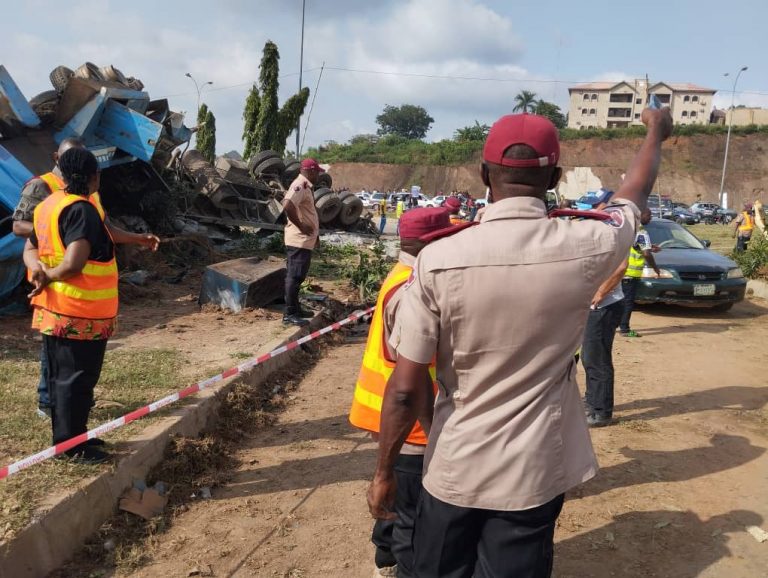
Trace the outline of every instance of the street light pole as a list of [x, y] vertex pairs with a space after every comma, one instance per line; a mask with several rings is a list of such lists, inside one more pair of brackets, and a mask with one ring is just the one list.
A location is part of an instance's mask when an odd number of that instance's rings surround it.
[[[732, 91], [732, 97], [726, 142], [723, 165], [720, 190], [719, 195], [719, 204], [723, 206], [724, 186], [726, 173], [728, 153], [734, 113], [735, 93], [738, 80], [742, 72], [746, 71], [748, 67], [744, 66], [739, 69], [734, 80]], [[729, 76], [729, 73], [724, 73], [725, 77]]]
[[[300, 59], [299, 82], [299, 93], [302, 88], [302, 83], [304, 44], [305, 14], [306, 4], [306, 0], [302, 0], [302, 13], [301, 36]], [[300, 153], [300, 127], [301, 121], [300, 117], [297, 121], [296, 132], [296, 157], [298, 160]]]
[[189, 72], [184, 75], [191, 79], [195, 86], [197, 94], [197, 113], [199, 116], [200, 107], [201, 93], [205, 86], [214, 84], [211, 80], [206, 82], [200, 87], [197, 82], [193, 76]]

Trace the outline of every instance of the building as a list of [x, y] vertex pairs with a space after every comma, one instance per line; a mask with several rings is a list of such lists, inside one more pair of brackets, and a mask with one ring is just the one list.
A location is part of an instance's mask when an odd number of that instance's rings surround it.
[[570, 101], [569, 105], [568, 128], [576, 129], [625, 127], [635, 125], [641, 125], [641, 113], [647, 102], [649, 94], [656, 95], [663, 106], [670, 107], [674, 124], [708, 124], [710, 120], [710, 111], [715, 90], [687, 83], [673, 83], [657, 82], [648, 87], [645, 79], [637, 79], [633, 81], [609, 82], [599, 82], [577, 85], [569, 88]]

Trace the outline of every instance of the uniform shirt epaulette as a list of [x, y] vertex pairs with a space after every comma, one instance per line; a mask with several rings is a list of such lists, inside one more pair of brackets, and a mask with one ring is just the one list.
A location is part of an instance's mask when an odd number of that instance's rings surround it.
[[419, 240], [426, 243], [429, 243], [436, 240], [454, 235], [459, 232], [466, 229], [481, 224], [478, 222], [466, 222], [451, 227], [438, 230], [419, 237]]

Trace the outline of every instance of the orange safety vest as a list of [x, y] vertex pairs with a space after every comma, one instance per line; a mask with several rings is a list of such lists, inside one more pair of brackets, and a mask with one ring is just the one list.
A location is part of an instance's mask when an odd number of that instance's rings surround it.
[[[109, 319], [117, 316], [118, 306], [118, 271], [114, 254], [109, 262], [88, 261], [80, 273], [64, 281], [52, 281], [39, 295], [32, 298], [32, 305], [43, 308], [54, 313], [87, 319]], [[88, 202], [84, 198], [57, 190], [37, 206], [34, 212], [34, 228], [38, 243], [39, 260], [49, 267], [56, 267], [64, 260], [65, 249], [59, 227], [59, 218], [63, 210], [77, 202]]]
[[[61, 190], [64, 190], [65, 184], [55, 173], [51, 172], [39, 176], [39, 178], [47, 184], [51, 193]], [[99, 192], [95, 192], [88, 197], [88, 201], [96, 208], [103, 222], [105, 220], [106, 214], [101, 203]]]
[[[354, 394], [353, 401], [349, 416], [350, 423], [359, 428], [376, 433], [380, 432], [381, 408], [387, 383], [395, 368], [395, 363], [387, 359], [384, 340], [384, 307], [392, 296], [410, 277], [413, 268], [397, 263], [384, 282], [379, 293], [375, 310], [371, 322], [365, 351]], [[426, 445], [427, 438], [418, 421], [406, 440], [407, 444]], [[434, 362], [429, 369], [433, 382], [437, 382]]]
[[744, 218], [743, 222], [738, 228], [739, 233], [751, 233], [754, 227], [753, 219], [750, 213], [745, 211], [741, 213]]
[[450, 216], [449, 220], [452, 225], [457, 225], [461, 224], [465, 222], [464, 220], [458, 217], [454, 216]]

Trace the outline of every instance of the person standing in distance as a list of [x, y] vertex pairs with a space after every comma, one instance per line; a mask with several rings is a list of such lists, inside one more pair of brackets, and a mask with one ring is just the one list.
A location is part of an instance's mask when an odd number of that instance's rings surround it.
[[287, 218], [284, 234], [287, 260], [287, 271], [285, 285], [285, 308], [283, 323], [301, 327], [309, 323], [305, 318], [312, 315], [301, 310], [299, 300], [299, 293], [301, 285], [305, 279], [309, 270], [313, 249], [318, 245], [319, 221], [314, 202], [313, 187], [323, 170], [316, 160], [309, 158], [302, 161], [299, 176], [292, 182], [283, 199], [283, 205]]
[[[591, 301], [599, 287], [624, 261], [634, 238], [636, 224], [658, 174], [662, 142], [672, 133], [670, 110], [647, 110], [641, 116], [649, 130], [612, 205], [584, 220], [549, 219], [545, 206], [546, 191], [555, 187], [560, 177], [558, 130], [544, 117], [526, 114], [505, 116], [494, 124], [484, 146], [481, 178], [490, 189], [490, 204], [480, 225], [424, 247], [406, 284], [390, 343], [399, 355], [383, 399], [377, 468], [368, 492], [369, 509], [375, 518], [389, 518], [396, 489], [394, 465], [404, 440], [419, 417], [428, 435], [423, 485], [415, 528], [415, 574], [421, 578], [462, 578], [549, 577], [552, 571], [554, 529], [567, 491], [596, 475], [597, 466], [576, 381], [574, 355], [582, 339]], [[423, 423], [431, 397], [427, 368], [435, 357], [438, 387], [432, 424]]]

